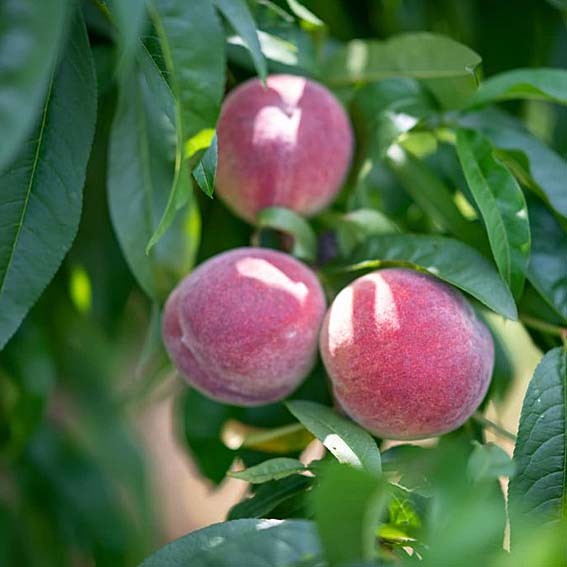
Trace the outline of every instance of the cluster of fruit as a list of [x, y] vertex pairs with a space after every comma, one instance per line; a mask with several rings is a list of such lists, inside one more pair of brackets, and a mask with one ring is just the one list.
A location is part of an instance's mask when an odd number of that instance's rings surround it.
[[[324, 293], [313, 269], [281, 251], [258, 248], [240, 248], [223, 253], [198, 266], [172, 293], [167, 302], [163, 322], [164, 341], [177, 369], [189, 383], [211, 398], [234, 405], [262, 405], [285, 398], [305, 379], [314, 365], [318, 344], [338, 408], [373, 434], [387, 439], [415, 439], [435, 436], [456, 429], [472, 415], [486, 394], [494, 363], [494, 347], [490, 333], [460, 293], [432, 276], [408, 269], [384, 269], [360, 277], [338, 294], [327, 311]], [[272, 206], [286, 207], [305, 215], [312, 215], [332, 202], [344, 179], [352, 157], [353, 136], [346, 112], [326, 88], [302, 77], [277, 75], [268, 78], [266, 87], [257, 80], [246, 82], [227, 97], [218, 126], [218, 148], [217, 193], [236, 214], [252, 223], [262, 209]]]

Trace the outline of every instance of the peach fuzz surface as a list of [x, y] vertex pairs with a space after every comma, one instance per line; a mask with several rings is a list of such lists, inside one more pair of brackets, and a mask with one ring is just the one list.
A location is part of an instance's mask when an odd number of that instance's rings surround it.
[[239, 248], [218, 255], [202, 264], [181, 282], [169, 297], [164, 311], [163, 332], [165, 344], [176, 367], [189, 383], [209, 397], [230, 404], [248, 406], [266, 404], [282, 399], [292, 392], [307, 375], [313, 366], [316, 354], [318, 334], [325, 310], [325, 297], [316, 276], [306, 265], [286, 254], [274, 250], [255, 248]]
[[490, 382], [494, 361], [494, 347], [491, 335], [485, 325], [478, 320], [472, 308], [458, 291], [431, 276], [413, 270], [393, 268], [377, 271], [359, 278], [340, 292], [329, 309], [322, 327], [320, 346], [324, 363], [331, 380], [336, 400], [345, 413], [369, 431], [381, 438], [405, 440], [433, 437], [456, 429], [472, 415], [484, 398]]
[[353, 152], [353, 135], [347, 115], [330, 91], [320, 84], [299, 76], [287, 75], [270, 75], [265, 87], [258, 78], [249, 80], [232, 91], [225, 100], [218, 125], [218, 164], [216, 180], [216, 192], [237, 215], [252, 223], [262, 209], [273, 206], [285, 207], [305, 215], [312, 215], [325, 207], [334, 199], [346, 175]]

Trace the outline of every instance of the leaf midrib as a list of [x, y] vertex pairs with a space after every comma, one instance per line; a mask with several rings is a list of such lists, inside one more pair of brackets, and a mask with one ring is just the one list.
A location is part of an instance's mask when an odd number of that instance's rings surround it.
[[175, 112], [176, 148], [174, 171], [169, 197], [157, 227], [154, 231], [146, 247], [147, 254], [159, 240], [165, 231], [159, 232], [166, 214], [175, 203], [178, 183], [180, 178], [183, 159], [184, 130], [182, 120], [182, 111], [180, 101], [179, 90], [178, 80], [173, 60], [171, 48], [168, 37], [163, 25], [161, 16], [154, 2], [149, 2], [148, 9], [152, 20], [156, 29], [166, 66], [173, 84], [172, 88]]
[[53, 69], [51, 73], [47, 92], [43, 110], [38, 139], [33, 161], [31, 174], [22, 209], [15, 234], [11, 246], [10, 254], [7, 262], [5, 271], [1, 279], [0, 286], [0, 296], [2, 295], [13, 261], [26, 215], [29, 203], [30, 196], [34, 187], [41, 149], [43, 145], [45, 129], [46, 129], [47, 115], [51, 100], [51, 95], [54, 81], [55, 69]]
[[[145, 216], [150, 235], [153, 231], [153, 217], [152, 213], [154, 189], [153, 182], [149, 165], [149, 157], [150, 153], [149, 144], [148, 131], [144, 109], [143, 92], [137, 88], [136, 91], [136, 109], [135, 113], [138, 119], [140, 132], [139, 141], [141, 160], [142, 160], [141, 167], [144, 186]], [[154, 255], [153, 251], [150, 251], [150, 254]]]

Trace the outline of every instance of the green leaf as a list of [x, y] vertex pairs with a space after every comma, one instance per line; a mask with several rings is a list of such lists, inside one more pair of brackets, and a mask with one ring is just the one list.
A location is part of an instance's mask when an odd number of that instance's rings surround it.
[[119, 66], [126, 67], [130, 64], [139, 45], [139, 41], [145, 25], [147, 16], [145, 3], [138, 0], [110, 0], [110, 7], [118, 33], [118, 43], [120, 47]]
[[0, 83], [3, 88], [0, 104], [0, 172], [13, 159], [29, 134], [41, 110], [41, 104], [50, 83], [67, 25], [69, 3], [65, 0], [47, 0], [40, 2], [33, 0], [3, 0], [0, 4]]
[[287, 0], [287, 4], [292, 13], [308, 28], [315, 29], [325, 27], [325, 23], [309, 10], [299, 2], [296, 0]]
[[476, 482], [488, 480], [498, 480], [501, 476], [513, 477], [515, 470], [515, 464], [511, 457], [499, 446], [493, 443], [480, 444], [475, 442], [475, 447], [469, 459], [467, 471], [471, 479]]
[[532, 517], [536, 515], [545, 520], [552, 521], [566, 518], [567, 505], [567, 349], [559, 347], [550, 351], [545, 355], [536, 369], [525, 396], [523, 404], [514, 458], [517, 468], [517, 473], [510, 483], [509, 492], [510, 507]]
[[386, 511], [389, 498], [385, 491], [384, 484], [374, 476], [365, 471], [355, 469], [349, 466], [332, 463], [322, 470], [318, 486], [314, 489], [312, 497], [315, 519], [325, 555], [331, 565], [338, 565], [349, 561], [370, 560], [376, 556], [377, 546], [376, 534], [379, 523]]
[[375, 235], [399, 233], [400, 229], [396, 224], [385, 215], [377, 210], [362, 208], [343, 214], [328, 213], [327, 218], [329, 223], [336, 231], [339, 247], [343, 256], [348, 257], [356, 245], [361, 243], [367, 238]]
[[169, 82], [173, 92], [175, 104], [175, 119], [177, 146], [174, 177], [168, 201], [158, 226], [145, 248], [147, 252], [154, 246], [170, 227], [177, 212], [189, 201], [192, 186], [186, 182], [184, 161], [185, 142], [203, 130], [213, 128], [216, 123], [224, 90], [225, 71], [224, 37], [221, 26], [211, 0], [195, 0], [188, 2], [181, 0], [152, 0], [149, 8], [151, 18], [159, 39]]
[[497, 313], [510, 319], [517, 319], [517, 311], [512, 294], [491, 263], [475, 250], [463, 243], [448, 237], [404, 234], [372, 237], [354, 251], [352, 259], [355, 264], [345, 269], [352, 270], [367, 269], [393, 265], [407, 266], [422, 270], [443, 280], [463, 290]]
[[396, 145], [391, 147], [387, 157], [387, 163], [405, 190], [420, 208], [432, 218], [442, 229], [447, 230], [471, 245], [475, 245], [482, 241], [483, 235], [479, 227], [474, 225], [463, 216], [455, 204], [452, 194], [448, 188], [427, 165], [400, 146]]
[[494, 345], [494, 352], [495, 354], [493, 371], [488, 393], [485, 399], [486, 404], [491, 398], [499, 401], [503, 401], [514, 382], [516, 371], [511, 355], [510, 351], [499, 332], [488, 318], [483, 317], [482, 313], [476, 313], [481, 317], [491, 334]]
[[317, 253], [317, 240], [312, 228], [306, 220], [295, 212], [291, 210], [279, 207], [269, 207], [261, 211], [257, 218], [257, 226], [260, 228], [271, 228], [283, 232], [292, 236], [293, 240], [292, 254], [297, 257], [307, 261], [314, 261]]
[[181, 398], [179, 408], [181, 425], [179, 434], [189, 448], [200, 473], [217, 485], [222, 481], [236, 456], [234, 451], [225, 446], [221, 438], [223, 428], [228, 420], [238, 414], [238, 409], [210, 400], [193, 389], [188, 389]]
[[[255, 2], [254, 14], [260, 28], [257, 32], [262, 52], [268, 64], [270, 73], [290, 73], [298, 75], [315, 76], [319, 71], [316, 56], [316, 41], [322, 41], [323, 37], [321, 30], [306, 31], [295, 25], [295, 20], [285, 11], [279, 8], [279, 13], [285, 14], [285, 18], [280, 18], [280, 16], [266, 15], [267, 4], [262, 1], [262, 8]], [[235, 35], [227, 38], [227, 55], [230, 62], [236, 64], [251, 73], [255, 73], [250, 54], [240, 36]], [[268, 0], [270, 6], [276, 5]]]
[[77, 17], [63, 58], [50, 84], [39, 123], [14, 161], [0, 176], [0, 349], [5, 345], [55, 273], [74, 239], [80, 219], [83, 187], [96, 119], [96, 89], [94, 69], [84, 23]]
[[360, 130], [364, 138], [371, 138], [375, 136], [379, 118], [385, 112], [392, 112], [418, 118], [422, 118], [433, 113], [435, 109], [434, 101], [417, 80], [409, 78], [393, 78], [371, 83], [359, 88], [355, 93], [351, 105], [351, 110], [357, 131]]
[[546, 302], [563, 320], [567, 322], [567, 235], [555, 218], [546, 209], [540, 202], [533, 199], [529, 201], [529, 207], [532, 230], [532, 253], [528, 271], [528, 278], [530, 282]]
[[562, 104], [567, 104], [567, 71], [563, 69], [541, 68], [523, 68], [501, 73], [490, 78], [481, 83], [479, 89], [471, 101], [471, 106], [479, 106], [503, 100], [519, 99], [542, 100]]
[[[162, 302], [177, 283], [191, 269], [198, 244], [200, 224], [198, 210], [189, 190], [189, 202], [182, 215], [177, 217], [168, 233], [146, 255], [145, 246], [157, 227], [163, 210], [167, 202], [174, 174], [175, 138], [175, 127], [171, 120], [174, 113], [174, 104], [171, 92], [149, 54], [143, 48], [132, 70], [121, 83], [118, 103], [112, 127], [109, 146], [108, 189], [109, 206], [112, 222], [122, 250], [130, 268], [144, 291], [155, 301]], [[179, 175], [185, 184], [189, 185], [188, 173], [184, 170]]]
[[215, 135], [212, 139], [210, 144], [199, 163], [193, 171], [193, 177], [201, 189], [208, 197], [212, 197], [214, 191], [218, 154], [217, 136]]
[[258, 520], [246, 519], [216, 524], [189, 534], [170, 543], [143, 562], [140, 567], [266, 567], [287, 567], [305, 557], [319, 554], [319, 544], [315, 529], [311, 522], [298, 520], [281, 522], [276, 520]]
[[307, 469], [302, 462], [296, 459], [283, 457], [268, 460], [258, 465], [236, 472], [230, 472], [229, 476], [255, 484], [260, 484], [272, 480], [276, 480], [290, 476], [299, 473], [303, 472]]
[[496, 112], [492, 110], [470, 114], [460, 121], [462, 125], [478, 129], [491, 140], [496, 148], [507, 151], [507, 156], [499, 152], [498, 157], [503, 161], [506, 156], [505, 163], [520, 180], [539, 195], [560, 215], [567, 218], [567, 193], [565, 189], [563, 180], [567, 178], [567, 162], [550, 148], [541, 142], [534, 136], [524, 130], [504, 113]]
[[224, 38], [219, 20], [216, 14], [211, 0], [193, 0], [189, 2], [182, 0], [151, 0], [150, 16], [156, 28], [162, 50], [169, 81], [178, 105], [176, 109], [176, 118], [179, 122], [185, 140], [204, 129], [214, 127], [217, 119], [224, 90], [225, 75]]
[[261, 485], [254, 493], [251, 497], [239, 503], [232, 508], [228, 515], [228, 519], [232, 520], [244, 518], [258, 518], [267, 517], [280, 505], [303, 494], [313, 483], [313, 479], [302, 475], [295, 475], [284, 478], [267, 482]]
[[525, 274], [530, 254], [530, 232], [527, 205], [522, 191], [512, 174], [493, 156], [493, 148], [489, 140], [479, 133], [472, 130], [457, 129], [457, 152], [470, 190], [483, 218], [489, 238], [493, 254], [501, 275], [510, 287], [515, 297], [521, 297], [525, 280]]
[[343, 417], [339, 416], [336, 412], [329, 408], [313, 402], [300, 400], [295, 400], [285, 403], [289, 410], [310, 432], [314, 434], [337, 459], [340, 463], [346, 463], [365, 470], [373, 474], [379, 474], [381, 470], [381, 464], [380, 453], [376, 444], [371, 435], [357, 425]]
[[248, 50], [252, 59], [257, 72], [262, 81], [265, 82], [267, 75], [267, 65], [261, 49], [255, 22], [245, 0], [215, 0], [217, 7], [224, 16], [241, 39], [243, 44]]
[[263, 429], [260, 431], [254, 431], [249, 434], [244, 436], [241, 447], [247, 449], [274, 454], [288, 454], [303, 451], [314, 438], [312, 434], [305, 429], [300, 423], [294, 423], [274, 428]]
[[390, 77], [411, 77], [423, 80], [442, 105], [447, 107], [460, 106], [471, 97], [477, 87], [476, 69], [481, 63], [480, 56], [467, 47], [445, 36], [422, 32], [397, 35], [385, 41], [369, 40], [353, 40], [335, 52], [325, 64], [321, 76], [331, 85], [339, 85], [378, 81]]

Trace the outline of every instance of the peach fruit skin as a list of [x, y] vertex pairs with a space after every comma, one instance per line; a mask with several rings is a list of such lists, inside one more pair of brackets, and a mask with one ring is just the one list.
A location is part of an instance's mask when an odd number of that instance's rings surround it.
[[269, 403], [282, 399], [292, 392], [307, 375], [313, 366], [316, 354], [319, 329], [325, 313], [325, 297], [315, 274], [306, 266], [289, 255], [273, 250], [254, 248], [239, 248], [218, 255], [202, 264], [181, 282], [167, 300], [163, 320], [163, 336], [166, 347], [176, 367], [189, 383], [210, 398], [234, 405], [251, 406]]
[[216, 192], [237, 215], [253, 224], [261, 209], [273, 206], [285, 207], [305, 215], [312, 215], [327, 206], [337, 194], [348, 170], [353, 150], [353, 135], [347, 115], [335, 97], [322, 85], [302, 77], [290, 75], [270, 75], [265, 88], [259, 79], [248, 80], [230, 93], [224, 103], [218, 125], [218, 164], [216, 180]]
[[491, 335], [459, 292], [434, 277], [412, 270], [395, 268], [377, 271], [357, 279], [338, 294], [328, 311], [321, 330], [320, 347], [324, 363], [330, 377], [337, 402], [347, 415], [378, 437], [399, 440], [407, 440], [434, 437], [458, 428], [473, 414], [486, 394], [494, 365], [494, 347]]

